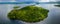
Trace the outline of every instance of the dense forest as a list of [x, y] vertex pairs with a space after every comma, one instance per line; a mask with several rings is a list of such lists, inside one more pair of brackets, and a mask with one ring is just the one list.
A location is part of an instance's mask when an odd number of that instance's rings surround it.
[[20, 9], [17, 9], [21, 7], [17, 6], [13, 7], [14, 9], [9, 12], [8, 15], [8, 16], [10, 20], [20, 20], [26, 22], [32, 23], [39, 22], [43, 20], [48, 17], [48, 12], [50, 11], [44, 8], [33, 5], [29, 5], [31, 6], [26, 6]]

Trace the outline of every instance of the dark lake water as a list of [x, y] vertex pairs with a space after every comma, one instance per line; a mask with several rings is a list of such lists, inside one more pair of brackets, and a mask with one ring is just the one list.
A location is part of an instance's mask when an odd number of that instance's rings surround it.
[[[49, 10], [48, 17], [42, 21], [41, 22], [33, 23], [30, 24], [60, 24], [60, 7], [55, 7], [54, 5], [56, 4], [40, 4], [35, 6], [40, 6]], [[0, 4], [0, 24], [29, 24], [31, 23], [26, 23], [21, 21], [15, 20], [10, 20], [7, 16], [8, 12], [10, 12], [13, 8], [14, 4]], [[19, 6], [23, 7], [29, 5], [34, 5], [32, 4], [16, 4]]]

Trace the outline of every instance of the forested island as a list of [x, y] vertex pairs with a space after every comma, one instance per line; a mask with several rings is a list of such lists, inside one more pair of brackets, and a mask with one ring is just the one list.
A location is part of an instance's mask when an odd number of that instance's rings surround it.
[[26, 6], [20, 9], [17, 9], [21, 7], [18, 6], [12, 7], [15, 8], [8, 13], [8, 18], [11, 20], [20, 20], [26, 22], [32, 23], [39, 22], [43, 20], [48, 17], [48, 12], [50, 11], [44, 8], [33, 5], [29, 5], [31, 6]]

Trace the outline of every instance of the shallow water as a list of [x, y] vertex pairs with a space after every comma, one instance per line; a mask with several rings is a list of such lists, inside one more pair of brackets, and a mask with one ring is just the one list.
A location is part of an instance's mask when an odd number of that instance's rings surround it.
[[[44, 20], [40, 22], [34, 23], [32, 24], [60, 24], [59, 21], [60, 23], [60, 8], [59, 7], [55, 7], [54, 4], [40, 4], [35, 6], [40, 6], [49, 10], [48, 17]], [[7, 13], [11, 11], [13, 8], [14, 4], [0, 4], [0, 24], [31, 24], [29, 23], [25, 23], [21, 21], [15, 20], [11, 20], [13, 21], [9, 20], [8, 16], [7, 18]], [[19, 6], [23, 7], [29, 5], [34, 5], [32, 4], [16, 4]]]

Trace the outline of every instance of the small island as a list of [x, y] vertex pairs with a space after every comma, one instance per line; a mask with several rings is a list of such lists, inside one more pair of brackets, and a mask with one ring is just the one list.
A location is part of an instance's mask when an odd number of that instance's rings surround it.
[[48, 10], [44, 8], [33, 5], [29, 5], [31, 6], [26, 6], [20, 9], [17, 9], [20, 7], [16, 6], [15, 6], [13, 10], [11, 10], [8, 14], [8, 18], [11, 20], [20, 20], [26, 22], [33, 23], [42, 21], [49, 16], [48, 15], [49, 10]]
[[55, 5], [56, 7], [60, 7], [60, 5]]

